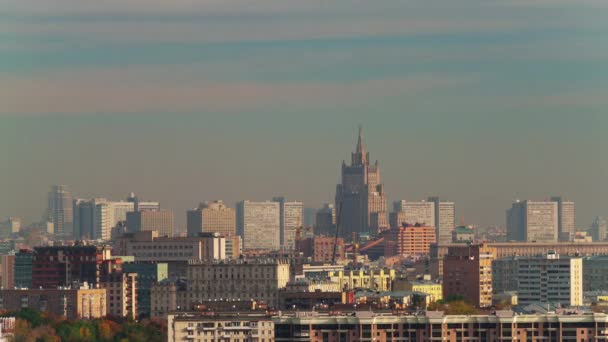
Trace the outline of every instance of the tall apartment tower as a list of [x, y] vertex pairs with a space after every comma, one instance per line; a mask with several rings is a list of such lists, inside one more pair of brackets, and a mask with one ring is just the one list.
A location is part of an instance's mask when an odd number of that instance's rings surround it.
[[489, 307], [492, 303], [492, 262], [496, 257], [497, 252], [495, 247], [490, 247], [486, 244], [479, 244], [477, 245], [469, 245], [449, 247], [448, 252], [444, 257], [443, 268], [443, 298], [453, 295], [463, 295], [468, 302], [480, 307]]
[[560, 241], [571, 241], [573, 238], [576, 231], [575, 216], [575, 203], [572, 201], [567, 201], [558, 196], [554, 196], [550, 198], [552, 202], [556, 202], [558, 207], [558, 237]]
[[455, 227], [455, 206], [454, 202], [441, 201], [439, 197], [435, 196], [428, 198], [427, 202], [432, 202], [434, 205], [434, 220], [436, 231], [437, 243], [442, 244], [447, 244], [452, 242], [452, 232]]
[[212, 233], [216, 232], [226, 236], [231, 236], [236, 234], [236, 217], [235, 210], [226, 206], [221, 200], [216, 200], [212, 202], [204, 202], [200, 204], [198, 208], [187, 211], [187, 232], [189, 237], [196, 237], [200, 232]]
[[241, 202], [237, 203], [236, 211], [237, 221], [237, 233], [242, 237], [244, 249], [263, 249], [278, 250], [280, 247], [280, 203], [269, 201], [261, 202], [257, 202], [246, 200]]
[[318, 210], [316, 214], [315, 227], [315, 235], [331, 235], [335, 233], [336, 215], [336, 211], [334, 205], [325, 203], [322, 209]]
[[339, 219], [340, 231], [343, 237], [351, 239], [352, 233], [374, 233], [372, 227], [379, 228], [388, 228], [386, 202], [386, 197], [380, 176], [380, 170], [377, 160], [374, 165], [369, 163], [369, 154], [366, 150], [362, 140], [362, 130], [360, 126], [356, 150], [351, 157], [351, 165], [347, 165], [343, 160], [341, 174], [341, 184], [338, 184], [336, 190], [335, 205]]
[[531, 201], [527, 200], [523, 201], [518, 200], [512, 204], [511, 208], [507, 210], [507, 240], [534, 242], [557, 242], [558, 238], [558, 206], [557, 202], [547, 201]]
[[286, 201], [284, 197], [274, 197], [273, 201], [280, 203], [280, 239], [282, 247], [288, 249], [294, 249], [295, 247], [296, 233], [298, 229], [303, 227], [304, 211], [304, 206], [302, 202], [295, 201], [291, 202]]
[[49, 211], [52, 213], [54, 228], [54, 232], [57, 237], [63, 239], [72, 239], [74, 234], [73, 223], [73, 209], [72, 194], [66, 185], [53, 185], [49, 197], [49, 203], [51, 207]]

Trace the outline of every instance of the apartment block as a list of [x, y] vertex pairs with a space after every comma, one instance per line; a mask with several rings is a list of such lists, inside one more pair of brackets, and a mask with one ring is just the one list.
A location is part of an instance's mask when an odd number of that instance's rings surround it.
[[386, 250], [384, 255], [405, 255], [409, 256], [429, 254], [431, 244], [436, 242], [435, 227], [429, 226], [424, 226], [419, 224], [413, 225], [404, 224], [400, 226], [394, 227], [384, 233]]
[[469, 245], [449, 247], [448, 254], [444, 257], [443, 270], [443, 297], [446, 298], [453, 295], [463, 295], [467, 301], [474, 305], [481, 307], [487, 307], [492, 305], [492, 262], [496, 257], [496, 249], [485, 244], [479, 244], [477, 245]]
[[106, 289], [91, 289], [87, 288], [73, 289], [56, 288], [54, 289], [8, 289], [0, 290], [0, 310], [17, 311], [25, 308], [29, 308], [40, 311], [46, 312], [72, 320], [79, 319], [83, 319], [102, 318], [106, 316]]
[[168, 315], [168, 342], [191, 341], [211, 342], [216, 341], [263, 342], [270, 342], [274, 341], [274, 324], [271, 317], [263, 313], [224, 314], [212, 316], [207, 316], [196, 313], [180, 313]]
[[243, 238], [243, 249], [255, 249], [278, 250], [280, 247], [281, 216], [280, 203], [268, 201], [264, 202], [255, 202], [247, 200], [237, 203], [237, 228], [238, 234]]
[[195, 237], [201, 232], [210, 233], [219, 233], [226, 236], [231, 236], [236, 234], [236, 217], [235, 210], [226, 206], [220, 199], [212, 202], [204, 202], [200, 204], [198, 208], [187, 211], [187, 228], [188, 236]]

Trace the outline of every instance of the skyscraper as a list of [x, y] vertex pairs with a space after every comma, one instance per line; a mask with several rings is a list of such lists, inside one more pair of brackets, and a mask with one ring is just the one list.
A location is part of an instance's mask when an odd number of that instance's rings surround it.
[[[366, 150], [362, 140], [362, 130], [360, 126], [356, 150], [351, 157], [351, 163], [349, 167], [343, 160], [341, 174], [341, 183], [337, 184], [335, 202], [340, 225], [340, 232], [343, 237], [350, 238], [353, 232], [360, 233], [372, 233], [372, 226], [379, 228], [388, 227], [386, 205], [386, 195], [381, 183], [380, 170], [377, 160], [372, 166], [369, 162], [369, 154]], [[373, 215], [376, 220], [371, 221]]]
[[334, 205], [325, 203], [323, 208], [319, 209], [316, 214], [315, 227], [315, 235], [320, 235], [322, 234], [331, 235], [335, 234], [336, 215], [336, 211]]
[[558, 236], [561, 241], [571, 241], [576, 231], [575, 216], [575, 203], [572, 201], [566, 201], [561, 198], [563, 197], [556, 196], [551, 197], [551, 201], [556, 202], [558, 206]]
[[280, 203], [270, 201], [260, 202], [255, 202], [246, 200], [241, 202], [237, 203], [237, 232], [242, 237], [244, 249], [267, 249], [276, 250], [280, 248]]
[[187, 211], [187, 230], [188, 236], [195, 237], [201, 232], [206, 232], [211, 233], [216, 232], [227, 236], [236, 235], [236, 219], [234, 209], [227, 207], [220, 199], [212, 202], [204, 202], [200, 204], [198, 208]]
[[295, 201], [291, 202], [286, 201], [284, 197], [274, 197], [273, 201], [280, 203], [280, 231], [281, 247], [288, 249], [295, 249], [296, 229], [303, 227], [303, 223], [304, 207], [302, 202]]
[[104, 198], [95, 198], [91, 199], [75, 199], [73, 207], [74, 236], [78, 239], [110, 240], [111, 236], [111, 232], [118, 222], [126, 221], [127, 212], [134, 212], [134, 203], [123, 201], [110, 201]]
[[534, 242], [557, 242], [558, 236], [558, 206], [557, 202], [549, 201], [531, 201], [527, 200], [523, 201], [518, 200], [512, 204], [511, 208], [507, 210], [507, 240]]
[[54, 232], [57, 237], [63, 239], [69, 239], [73, 238], [73, 210], [72, 195], [67, 186], [63, 185], [54, 185], [52, 188], [49, 196], [51, 209], [53, 215]]
[[440, 244], [444, 244], [451, 243], [452, 239], [452, 232], [455, 227], [455, 206], [454, 202], [447, 202], [441, 201], [437, 195], [433, 197], [429, 197], [427, 201], [434, 203], [434, 217], [436, 232], [437, 242]]
[[591, 233], [593, 237], [593, 241], [596, 242], [602, 241], [606, 240], [607, 234], [607, 224], [606, 220], [601, 217], [597, 216], [594, 220], [591, 226]]

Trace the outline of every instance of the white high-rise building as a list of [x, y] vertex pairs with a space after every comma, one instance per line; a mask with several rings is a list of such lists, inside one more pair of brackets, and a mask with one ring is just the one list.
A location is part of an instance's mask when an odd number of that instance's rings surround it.
[[282, 223], [281, 227], [282, 231], [282, 239], [281, 243], [285, 248], [290, 249], [294, 249], [295, 245], [296, 233], [299, 228], [303, 227], [303, 210], [304, 210], [302, 202], [282, 202], [282, 210], [281, 217]]
[[518, 304], [522, 305], [526, 305], [534, 303], [551, 303], [569, 306], [579, 306], [583, 305], [583, 263], [582, 258], [577, 258], [571, 257], [561, 258], [555, 252], [551, 252], [543, 257], [539, 257], [519, 258], [517, 275], [518, 285]]
[[572, 201], [567, 201], [558, 196], [553, 196], [555, 197], [551, 197], [551, 201], [556, 202], [558, 206], [558, 236], [561, 241], [571, 241], [573, 238], [576, 231], [575, 214], [575, 203]]
[[391, 226], [399, 226], [404, 223], [413, 225], [417, 223], [427, 226], [435, 227], [435, 202], [419, 201], [412, 201], [400, 200], [393, 203], [394, 211], [391, 216], [392, 218]]
[[434, 203], [434, 217], [436, 232], [436, 236], [438, 244], [446, 244], [452, 242], [452, 232], [455, 227], [455, 203], [453, 202], [440, 201], [439, 197], [435, 196], [436, 197], [429, 197], [427, 201]]
[[126, 213], [134, 211], [134, 203], [121, 201], [117, 202], [108, 200], [104, 198], [96, 198], [92, 199], [76, 199], [74, 202], [74, 217], [75, 237], [82, 239], [107, 240], [111, 239], [111, 232], [118, 222], [126, 221]]
[[73, 226], [73, 210], [72, 195], [67, 186], [63, 185], [54, 185], [49, 195], [49, 210], [52, 214], [55, 235], [62, 239], [69, 239], [73, 238], [74, 231]]
[[241, 202], [237, 203], [237, 228], [238, 234], [242, 237], [244, 249], [267, 249], [276, 250], [280, 248], [280, 217], [280, 203], [271, 201], [257, 202], [245, 200]]
[[507, 240], [534, 242], [557, 242], [558, 238], [558, 203], [551, 201], [532, 201], [527, 200], [523, 201], [516, 201], [507, 212]]

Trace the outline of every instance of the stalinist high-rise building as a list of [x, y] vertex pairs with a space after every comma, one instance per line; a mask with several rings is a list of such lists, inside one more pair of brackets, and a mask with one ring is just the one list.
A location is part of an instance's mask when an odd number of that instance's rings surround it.
[[369, 161], [369, 154], [366, 150], [362, 140], [362, 130], [359, 126], [359, 134], [356, 149], [351, 158], [351, 165], [347, 165], [343, 160], [342, 166], [341, 183], [337, 185], [335, 201], [336, 215], [339, 219], [339, 227], [341, 235], [347, 239], [352, 237], [352, 233], [374, 233], [388, 227], [386, 205], [386, 196], [381, 182], [379, 165], [377, 161], [371, 165]]

